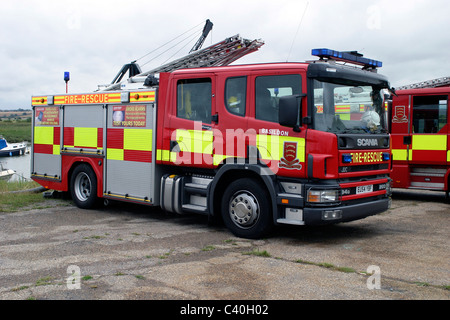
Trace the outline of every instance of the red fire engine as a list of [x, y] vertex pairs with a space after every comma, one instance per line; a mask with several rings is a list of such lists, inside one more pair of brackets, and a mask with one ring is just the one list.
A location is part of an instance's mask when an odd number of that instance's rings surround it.
[[133, 63], [121, 72], [119, 79], [129, 69], [135, 74], [125, 81], [116, 81], [99, 91], [90, 93], [32, 96], [33, 111], [32, 178], [49, 189], [70, 192], [76, 205], [82, 208], [92, 208], [100, 198], [127, 201], [161, 208], [172, 213], [198, 213], [222, 218], [226, 226], [237, 236], [255, 238], [265, 235], [276, 224], [307, 225], [336, 223], [364, 218], [387, 210], [390, 205], [390, 178], [391, 162], [390, 143], [382, 91], [390, 87], [387, 79], [375, 71], [381, 62], [365, 58], [355, 52], [342, 52], [326, 49], [316, 49], [312, 52], [320, 60], [304, 63], [280, 63], [228, 66], [232, 61], [259, 48], [263, 43], [257, 40], [249, 41], [236, 36], [201, 50], [160, 68], [144, 73]]
[[398, 88], [392, 99], [391, 126], [393, 162], [393, 187], [400, 188], [423, 189], [445, 191], [447, 199], [449, 197], [450, 187], [450, 127], [449, 122], [450, 116], [449, 112], [450, 76]]

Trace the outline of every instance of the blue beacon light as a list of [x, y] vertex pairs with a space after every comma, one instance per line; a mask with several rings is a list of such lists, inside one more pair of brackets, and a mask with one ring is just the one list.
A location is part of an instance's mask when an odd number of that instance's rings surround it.
[[347, 51], [342, 52], [325, 48], [312, 49], [312, 55], [317, 56], [321, 58], [335, 59], [340, 61], [349, 62], [367, 67], [376, 68], [382, 67], [382, 62], [380, 61], [363, 57], [363, 55], [355, 51], [351, 51], [347, 52]]
[[342, 157], [342, 163], [351, 163], [352, 161], [352, 154], [343, 154]]

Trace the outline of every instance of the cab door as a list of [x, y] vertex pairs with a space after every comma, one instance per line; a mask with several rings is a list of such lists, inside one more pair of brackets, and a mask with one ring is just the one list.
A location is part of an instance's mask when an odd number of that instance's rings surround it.
[[171, 103], [168, 125], [164, 130], [170, 135], [170, 161], [176, 164], [184, 166], [208, 168], [212, 168], [213, 164], [212, 154], [213, 148], [213, 119], [212, 114], [215, 101], [215, 80], [213, 74], [202, 74], [201, 76], [197, 75], [193, 76], [177, 75], [171, 83], [175, 96]]
[[441, 94], [435, 95], [412, 95], [412, 106], [410, 122], [411, 142], [411, 151], [408, 158], [409, 164], [420, 164], [445, 165], [447, 161], [448, 127], [448, 95]]
[[392, 149], [394, 164], [399, 165], [406, 165], [409, 158], [410, 158], [411, 142], [411, 123], [410, 121], [411, 117], [410, 112], [412, 96], [408, 95], [399, 95], [398, 97], [394, 97], [392, 108], [391, 127], [391, 133]]
[[279, 99], [283, 96], [298, 95], [302, 93], [302, 85], [303, 83], [301, 74], [290, 73], [282, 74], [275, 72], [266, 71], [262, 73], [254, 74], [250, 77], [251, 85], [251, 113], [248, 122], [249, 128], [254, 128], [256, 135], [256, 146], [261, 159], [274, 172], [281, 176], [301, 177], [306, 175], [306, 170], [305, 139], [307, 130], [303, 128], [298, 133], [292, 128], [281, 126], [278, 121], [279, 103]]
[[412, 153], [411, 146], [412, 142], [411, 125], [411, 112], [412, 96], [399, 94], [400, 95], [394, 97], [391, 110], [391, 142], [393, 162], [393, 170], [391, 176], [393, 183], [393, 187], [398, 188], [407, 188], [410, 186], [409, 163]]

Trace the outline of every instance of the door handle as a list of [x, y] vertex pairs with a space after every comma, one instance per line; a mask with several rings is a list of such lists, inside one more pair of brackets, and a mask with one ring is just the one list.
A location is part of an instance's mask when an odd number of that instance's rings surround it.
[[177, 141], [171, 140], [170, 143], [170, 151], [173, 152], [180, 152], [181, 150], [179, 145]]

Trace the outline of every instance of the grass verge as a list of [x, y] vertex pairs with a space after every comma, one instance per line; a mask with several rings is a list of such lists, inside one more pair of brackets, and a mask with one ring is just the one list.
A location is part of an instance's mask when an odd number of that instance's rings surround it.
[[47, 206], [48, 199], [44, 198], [42, 193], [31, 192], [11, 193], [11, 191], [22, 191], [32, 189], [40, 186], [35, 181], [15, 181], [11, 182], [2, 180], [0, 180], [0, 213], [16, 212], [20, 210], [26, 210], [44, 208]]
[[27, 120], [20, 120], [14, 121], [8, 120], [0, 122], [1, 126], [0, 134], [9, 142], [7, 143], [13, 143], [27, 141], [31, 141], [31, 119]]

